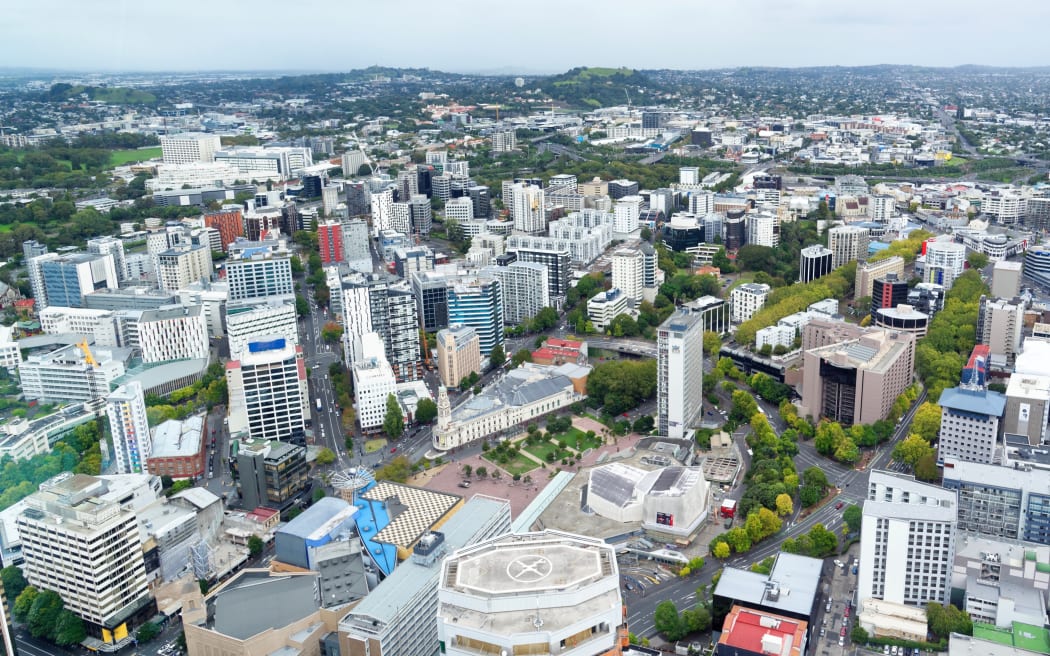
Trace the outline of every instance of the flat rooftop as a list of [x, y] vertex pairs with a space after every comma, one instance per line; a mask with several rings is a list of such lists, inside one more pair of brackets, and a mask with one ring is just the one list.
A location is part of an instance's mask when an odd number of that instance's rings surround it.
[[822, 560], [783, 552], [778, 554], [770, 574], [766, 575], [738, 568], [726, 567], [715, 590], [716, 595], [755, 605], [808, 616], [813, 609], [815, 599], [820, 588]]
[[317, 574], [286, 576], [270, 576], [268, 572], [257, 572], [249, 571], [215, 594], [209, 602], [214, 604], [214, 616], [210, 627], [217, 632], [239, 640], [244, 640], [269, 629], [277, 629], [308, 616], [319, 609], [316, 589]]
[[149, 457], [170, 457], [191, 456], [195, 455], [201, 451], [204, 426], [204, 415], [194, 415], [182, 421], [173, 419], [168, 420], [157, 426], [152, 437], [152, 452]]
[[453, 556], [446, 571], [445, 587], [480, 596], [498, 596], [504, 594], [537, 593], [549, 590], [558, 591], [587, 585], [613, 572], [610, 562], [612, 551], [597, 544], [576, 543], [565, 539], [533, 538], [531, 533], [527, 535], [494, 541], [478, 547], [471, 553]]

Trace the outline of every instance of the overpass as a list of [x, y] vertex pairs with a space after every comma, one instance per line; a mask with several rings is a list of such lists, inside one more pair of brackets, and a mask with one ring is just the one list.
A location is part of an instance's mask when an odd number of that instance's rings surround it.
[[586, 340], [589, 347], [618, 352], [623, 354], [647, 357], [653, 358], [657, 357], [657, 348], [655, 343], [642, 340], [607, 338], [589, 338]]

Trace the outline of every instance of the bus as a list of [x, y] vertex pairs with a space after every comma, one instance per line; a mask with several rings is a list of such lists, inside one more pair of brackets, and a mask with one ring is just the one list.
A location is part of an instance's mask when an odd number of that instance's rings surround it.
[[316, 407], [319, 412], [322, 408], [321, 407], [321, 401], [320, 399], [316, 399]]

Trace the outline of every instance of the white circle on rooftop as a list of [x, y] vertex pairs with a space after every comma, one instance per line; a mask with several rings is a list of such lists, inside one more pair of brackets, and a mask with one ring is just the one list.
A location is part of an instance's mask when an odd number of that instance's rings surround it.
[[534, 583], [544, 579], [553, 572], [553, 563], [546, 557], [537, 555], [526, 555], [513, 559], [507, 566], [507, 576], [518, 583]]

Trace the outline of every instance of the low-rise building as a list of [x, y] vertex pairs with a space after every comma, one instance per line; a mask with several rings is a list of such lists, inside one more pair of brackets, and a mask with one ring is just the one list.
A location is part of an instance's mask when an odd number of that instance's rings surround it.
[[587, 306], [588, 318], [597, 332], [604, 332], [616, 317], [628, 311], [628, 297], [618, 289], [614, 288], [607, 291], [600, 292], [588, 300]]
[[174, 419], [163, 422], [153, 430], [152, 451], [146, 461], [146, 467], [150, 474], [178, 479], [202, 477], [206, 472], [206, 459], [207, 447], [204, 415], [196, 415], [181, 421]]
[[769, 285], [760, 283], [744, 283], [733, 289], [731, 296], [731, 315], [733, 323], [742, 323], [750, 319], [757, 311], [763, 307], [771, 289]]

